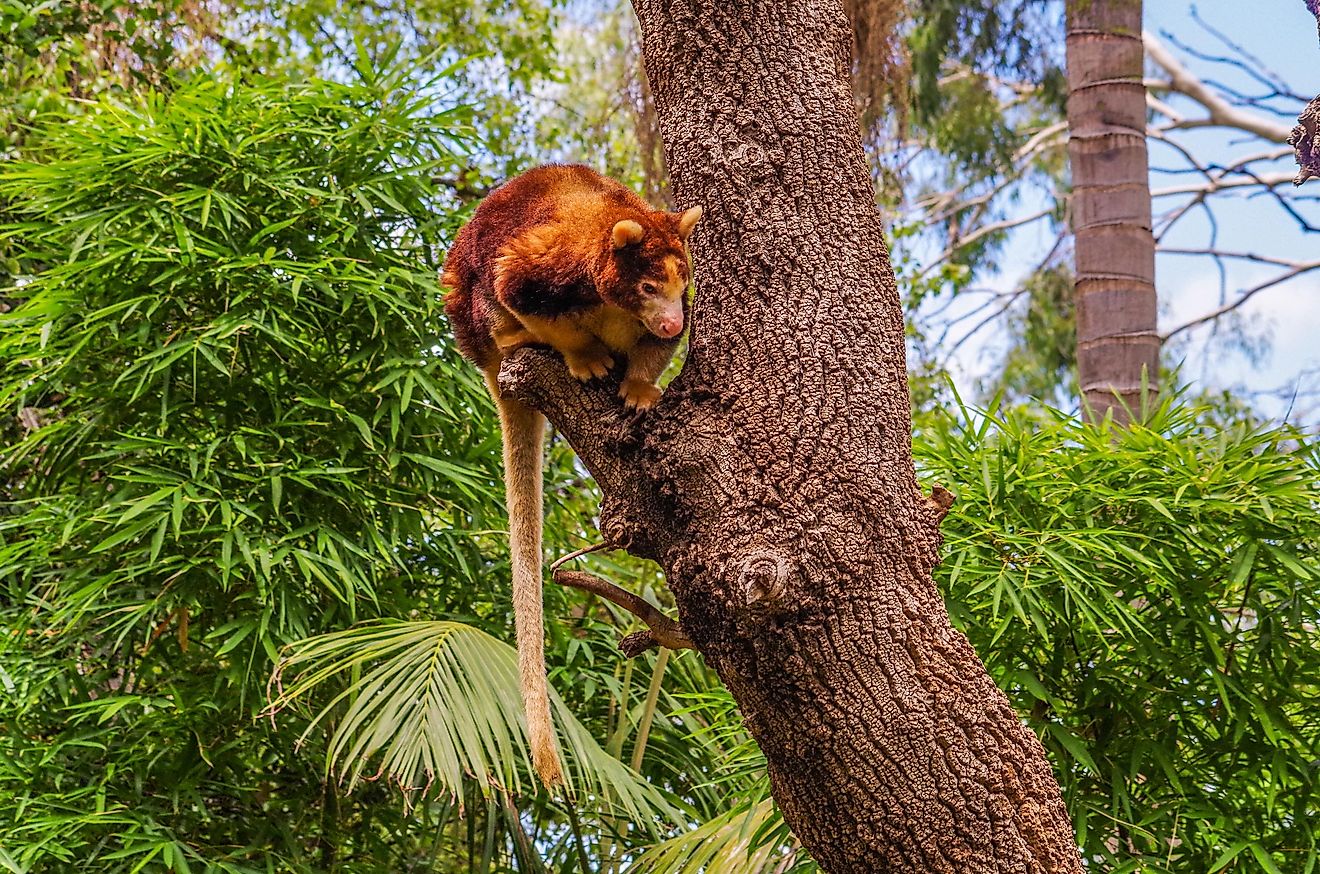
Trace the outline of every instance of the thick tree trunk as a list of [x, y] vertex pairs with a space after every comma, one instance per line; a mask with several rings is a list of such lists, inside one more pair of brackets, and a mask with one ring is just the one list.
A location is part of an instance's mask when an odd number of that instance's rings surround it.
[[729, 686], [768, 761], [773, 792], [790, 826], [826, 872], [1081, 872], [1074, 835], [1043, 749], [997, 689], [963, 635], [952, 628], [930, 573], [938, 560], [940, 507], [919, 495], [914, 477], [902, 312], [862, 151], [848, 80], [850, 33], [839, 0], [781, 0], [750, 5], [706, 0], [636, 0], [647, 65], [678, 206], [706, 207], [694, 244], [698, 291], [687, 365], [655, 409], [642, 416], [626, 415], [609, 389], [572, 382], [555, 355], [533, 350], [519, 352], [503, 366], [501, 387], [550, 415], [603, 487], [602, 531], [611, 542], [663, 564], [688, 636]]
[[1078, 372], [1084, 412], [1096, 421], [1112, 410], [1115, 421], [1125, 423], [1143, 409], [1143, 392], [1154, 394], [1160, 347], [1154, 279], [1155, 247], [1152, 229], [1146, 133], [1146, 93], [1143, 81], [1142, 0], [1067, 0], [1067, 54], [1069, 149], [1073, 188], [1071, 209], [1075, 239]]

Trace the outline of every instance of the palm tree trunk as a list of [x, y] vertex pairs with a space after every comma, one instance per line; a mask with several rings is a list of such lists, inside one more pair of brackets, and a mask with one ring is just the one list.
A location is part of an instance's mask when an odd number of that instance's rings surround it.
[[1073, 187], [1071, 210], [1075, 237], [1078, 375], [1085, 414], [1098, 421], [1111, 412], [1118, 423], [1137, 416], [1156, 387], [1160, 346], [1154, 278], [1155, 263], [1146, 136], [1146, 94], [1143, 82], [1142, 7], [1140, 0], [1067, 0], [1067, 54], [1069, 149]]

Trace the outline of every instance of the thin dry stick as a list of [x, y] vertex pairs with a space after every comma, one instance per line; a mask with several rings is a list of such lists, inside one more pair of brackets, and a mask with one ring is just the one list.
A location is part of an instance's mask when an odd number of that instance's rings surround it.
[[561, 557], [553, 562], [550, 566], [551, 573], [555, 574], [563, 564], [589, 554], [599, 551], [612, 548], [611, 544], [606, 542], [602, 542], [590, 546], [581, 548]]

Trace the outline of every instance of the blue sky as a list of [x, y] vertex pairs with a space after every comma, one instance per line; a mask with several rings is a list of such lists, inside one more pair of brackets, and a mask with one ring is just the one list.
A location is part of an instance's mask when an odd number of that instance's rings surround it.
[[[1254, 367], [1244, 356], [1206, 351], [1207, 330], [1198, 331], [1187, 351], [1186, 376], [1225, 385], [1240, 383], [1262, 387], [1280, 386], [1302, 377], [1320, 383], [1320, 270], [1261, 293], [1242, 309], [1252, 326], [1267, 333], [1272, 351]], [[1201, 19], [1224, 32], [1260, 59], [1294, 89], [1311, 96], [1320, 91], [1320, 48], [1315, 21], [1300, 0], [1255, 0], [1245, 3], [1228, 0], [1203, 0], [1195, 5]], [[1320, 255], [1320, 233], [1306, 233], [1270, 198], [1256, 198], [1254, 202], [1237, 200], [1230, 208], [1217, 208], [1221, 246], [1312, 261]], [[1164, 302], [1162, 322], [1173, 325], [1212, 309], [1218, 303], [1219, 279], [1213, 264], [1205, 260], [1163, 255], [1157, 263], [1157, 282]], [[1147, 2], [1147, 28], [1158, 33], [1167, 32], [1198, 48], [1218, 54], [1224, 50], [1190, 18], [1191, 3]], [[1195, 139], [1224, 158], [1259, 150], [1261, 143], [1239, 135], [1207, 130]], [[1259, 85], [1230, 70], [1187, 58], [1188, 67], [1233, 86], [1259, 91]], [[1269, 277], [1271, 271], [1255, 265], [1238, 265], [1230, 277], [1229, 294]], [[1176, 242], [1195, 246], [1207, 240], [1207, 222], [1200, 221], [1183, 229]], [[1318, 196], [1320, 181], [1313, 180], [1306, 188], [1280, 190], [1283, 197]], [[1157, 146], [1151, 149], [1152, 167], [1176, 163], [1167, 149]], [[1152, 188], [1170, 184], [1170, 176], [1152, 173]], [[1320, 226], [1320, 211], [1308, 209], [1304, 214]], [[1290, 159], [1280, 163], [1291, 170]]]
[[[1192, 330], [1168, 349], [1182, 366], [1182, 380], [1198, 385], [1260, 392], [1284, 388], [1282, 396], [1255, 398], [1270, 415], [1320, 423], [1320, 397], [1291, 399], [1288, 388], [1320, 386], [1320, 270], [1262, 292], [1241, 308], [1242, 323], [1263, 353], [1254, 356], [1233, 350], [1207, 328]], [[1301, 0], [1203, 0], [1194, 4], [1179, 0], [1146, 0], [1146, 29], [1157, 34], [1193, 73], [1248, 92], [1261, 90], [1244, 73], [1194, 58], [1175, 45], [1167, 37], [1215, 56], [1230, 52], [1194, 20], [1192, 12], [1255, 55], [1296, 92], [1309, 96], [1320, 92], [1320, 48], [1315, 21]], [[1278, 269], [1241, 260], [1228, 263], [1222, 289], [1220, 275], [1212, 259], [1165, 254], [1157, 260], [1157, 283], [1161, 300], [1161, 329], [1165, 331], [1218, 307], [1223, 293], [1230, 302], [1240, 290], [1272, 277]], [[1299, 260], [1320, 259], [1320, 233], [1305, 233], [1273, 197], [1259, 196], [1219, 198], [1214, 208], [1220, 249]], [[1261, 140], [1235, 132], [1207, 129], [1179, 134], [1201, 160], [1225, 163], [1270, 147]], [[1041, 226], [1021, 232], [1008, 250], [1004, 271], [990, 283], [1007, 289], [1054, 238]], [[996, 339], [992, 334], [958, 355], [959, 382], [969, 386], [994, 364]], [[1208, 218], [1193, 213], [1168, 234], [1165, 245], [1199, 249], [1208, 244], [1212, 230]], [[1158, 143], [1151, 143], [1152, 189], [1193, 180], [1157, 171], [1187, 166], [1172, 149]], [[1319, 179], [1300, 189], [1280, 188], [1277, 192], [1316, 226], [1320, 226]], [[1192, 104], [1174, 99], [1169, 102], [1192, 117], [1205, 114]], [[1292, 157], [1276, 162], [1271, 168], [1292, 171]], [[1302, 106], [1296, 102], [1280, 101], [1294, 115]], [[1156, 199], [1156, 216], [1171, 201]], [[1274, 117], [1290, 126], [1294, 120]]]

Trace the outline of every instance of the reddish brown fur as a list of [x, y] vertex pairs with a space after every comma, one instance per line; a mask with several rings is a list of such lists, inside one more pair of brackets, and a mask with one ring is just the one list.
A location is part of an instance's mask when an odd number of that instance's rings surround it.
[[[462, 352], [484, 369], [501, 357], [493, 339], [504, 313], [555, 318], [609, 303], [631, 313], [640, 305], [638, 284], [644, 277], [664, 282], [666, 258], [674, 258], [684, 285], [688, 277], [686, 246], [678, 234], [679, 214], [652, 210], [633, 191], [581, 165], [545, 165], [528, 171], [496, 189], [479, 206], [471, 221], [459, 232], [445, 263], [443, 282], [450, 289], [445, 306]], [[616, 252], [610, 242], [611, 229], [621, 220], [636, 221], [646, 232], [641, 244]]]
[[619, 393], [628, 407], [650, 407], [660, 395], [656, 380], [671, 358], [686, 320], [684, 301], [689, 277], [685, 239], [701, 214], [697, 207], [680, 214], [653, 211], [631, 191], [585, 167], [548, 165], [530, 170], [493, 191], [456, 238], [445, 263], [443, 281], [450, 289], [445, 305], [461, 351], [483, 369], [501, 417], [513, 577], [513, 596], [522, 694], [533, 764], [542, 781], [551, 787], [564, 782], [551, 716], [545, 672], [541, 577], [541, 447], [543, 419], [538, 412], [499, 392], [498, 371], [503, 357], [521, 346], [536, 343], [550, 345], [563, 355], [570, 373], [583, 380], [606, 375], [618, 355], [628, 359]]

